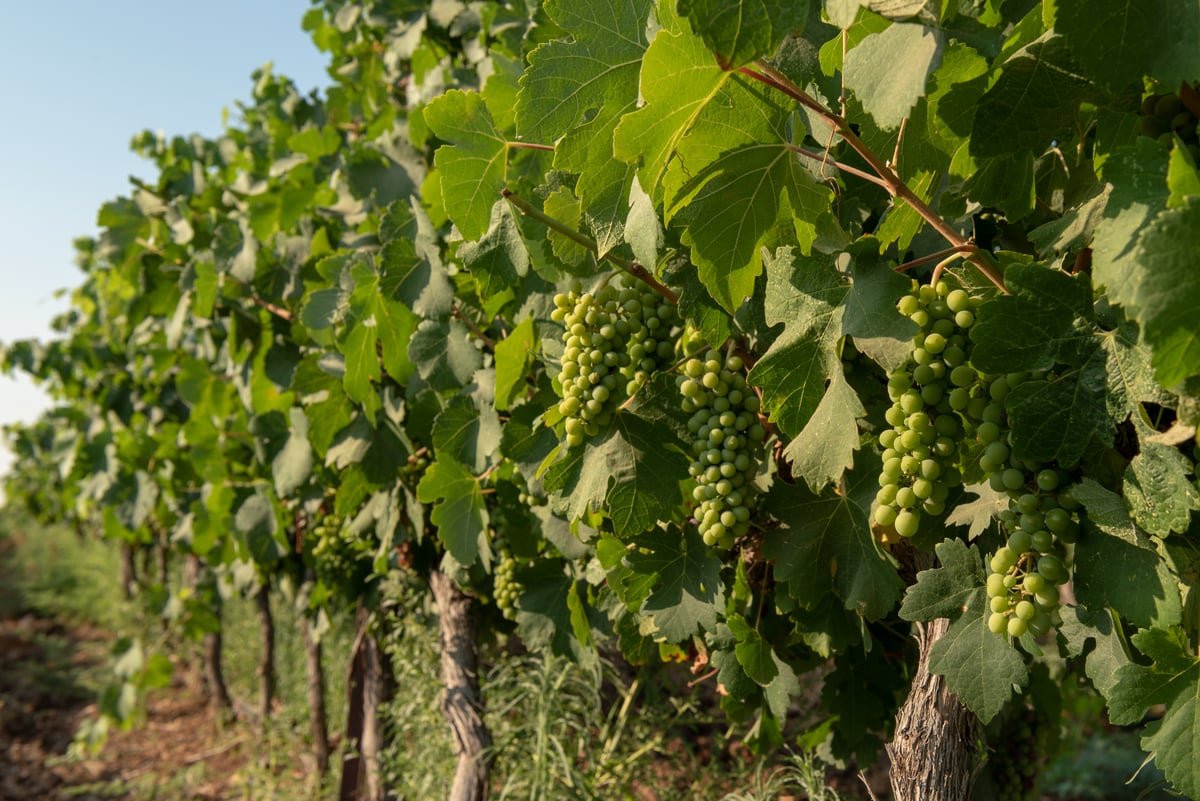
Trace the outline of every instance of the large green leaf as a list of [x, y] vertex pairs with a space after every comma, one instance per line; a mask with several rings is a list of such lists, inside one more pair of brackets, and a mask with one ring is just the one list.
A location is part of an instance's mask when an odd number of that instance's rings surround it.
[[975, 546], [969, 547], [960, 540], [947, 540], [935, 546], [939, 567], [917, 573], [917, 583], [908, 588], [899, 613], [902, 619], [917, 621], [926, 621], [941, 617], [956, 618], [984, 583], [985, 578], [981, 559]]
[[439, 456], [438, 460], [429, 466], [417, 488], [418, 499], [421, 503], [434, 504], [430, 519], [437, 528], [438, 538], [459, 564], [470, 567], [476, 560], [482, 543], [486, 543], [489, 516], [479, 480], [465, 467], [448, 456]]
[[923, 25], [909, 23], [894, 23], [881, 32], [868, 35], [845, 54], [844, 76], [846, 84], [881, 128], [894, 129], [907, 117], [918, 100], [925, 94], [928, 77], [939, 64], [944, 42], [941, 32]]
[[668, 426], [623, 410], [617, 414], [611, 427], [602, 437], [569, 450], [546, 470], [543, 481], [546, 489], [561, 496], [570, 519], [581, 519], [591, 511], [607, 510], [617, 534], [625, 536], [642, 532], [661, 520], [669, 519], [669, 512], [681, 504], [680, 482], [686, 477], [688, 460], [684, 455], [683, 445]]
[[448, 144], [441, 146], [435, 155], [435, 165], [441, 177], [442, 200], [447, 213], [469, 242], [478, 239], [487, 231], [492, 207], [506, 183], [508, 140], [496, 129], [481, 94], [454, 89], [441, 95], [424, 108], [424, 120], [437, 136]]
[[1020, 153], [1042, 154], [1055, 140], [1066, 141], [1073, 137], [1076, 124], [1076, 108], [1090, 93], [1090, 83], [1079, 72], [1062, 37], [1048, 35], [1012, 54], [1002, 65], [1000, 76], [983, 96], [974, 118], [969, 147], [971, 155], [978, 158]]
[[871, 531], [870, 510], [877, 488], [878, 456], [859, 451], [844, 494], [836, 494], [829, 490], [819, 496], [798, 485], [775, 484], [767, 498], [766, 509], [783, 523], [783, 527], [764, 540], [763, 554], [773, 562], [776, 581], [787, 584], [789, 594], [805, 607], [815, 606], [831, 593], [836, 593], [845, 607], [869, 619], [879, 619], [892, 610], [903, 589], [903, 584], [893, 565], [877, 544]]
[[1200, 3], [1166, 0], [1060, 0], [1056, 3], [1055, 29], [1062, 34], [1077, 62], [1083, 66], [1089, 76], [1117, 91], [1139, 81], [1143, 72], [1154, 76], [1167, 88], [1176, 89], [1182, 81], [1194, 80], [1200, 73], [1200, 48], [1195, 47], [1200, 38]]
[[531, 53], [516, 106], [518, 132], [522, 138], [549, 144], [556, 141], [555, 167], [580, 175], [575, 188], [590, 229], [603, 253], [620, 243], [625, 217], [629, 208], [628, 195], [634, 169], [613, 157], [613, 131], [623, 116], [637, 107], [640, 60], [646, 48], [647, 19], [652, 3], [647, 0], [562, 0], [545, 4], [546, 13], [572, 40], [545, 43]]
[[629, 567], [639, 575], [654, 577], [652, 590], [642, 605], [641, 613], [652, 619], [656, 632], [655, 636], [674, 643], [683, 642], [692, 636], [715, 626], [717, 621], [717, 611], [724, 606], [723, 584], [720, 580], [721, 562], [696, 531], [689, 527], [683, 530], [670, 527], [654, 529], [636, 539], [637, 547], [626, 556]]
[[746, 0], [736, 3], [723, 2], [719, 0], [683, 0], [679, 5], [679, 12], [689, 18], [692, 28], [716, 55], [723, 69], [733, 69], [762, 56], [773, 56], [785, 37], [801, 32], [809, 14], [808, 0]]
[[1200, 749], [1200, 661], [1194, 656], [1185, 636], [1179, 629], [1166, 630], [1152, 629], [1137, 633], [1132, 639], [1134, 645], [1154, 662], [1150, 666], [1134, 663], [1123, 664], [1117, 671], [1117, 680], [1108, 699], [1112, 721], [1120, 726], [1139, 722], [1148, 708], [1156, 704], [1166, 705], [1162, 717], [1148, 724], [1141, 739], [1142, 748], [1154, 754], [1156, 763], [1180, 792], [1193, 797], [1200, 794], [1200, 762], [1195, 758]]
[[1132, 306], [1134, 315], [1141, 324], [1145, 338], [1153, 350], [1153, 363], [1158, 381], [1168, 388], [1189, 377], [1200, 375], [1200, 316], [1195, 313], [1200, 304], [1200, 271], [1196, 271], [1196, 255], [1200, 250], [1200, 197], [1190, 197], [1183, 206], [1160, 213], [1141, 234], [1134, 260], [1135, 274], [1130, 278], [1133, 288]]
[[945, 676], [948, 687], [962, 702], [986, 724], [998, 713], [1013, 695], [1014, 687], [1025, 686], [1029, 674], [1021, 656], [1005, 638], [993, 634], [985, 624], [988, 614], [986, 594], [983, 588], [978, 588], [973, 594], [965, 611], [950, 626], [945, 635], [934, 643], [929, 653], [929, 670]]

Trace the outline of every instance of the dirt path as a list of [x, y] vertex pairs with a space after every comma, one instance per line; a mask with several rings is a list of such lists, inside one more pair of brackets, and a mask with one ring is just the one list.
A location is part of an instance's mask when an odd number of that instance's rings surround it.
[[71, 626], [26, 614], [16, 618], [0, 619], [0, 801], [89, 801], [93, 799], [190, 799], [212, 801], [245, 797], [247, 769], [259, 755], [252, 728], [239, 724], [220, 727], [196, 689], [180, 681], [150, 699], [145, 724], [127, 732], [114, 732], [100, 754], [82, 760], [65, 757], [81, 721], [95, 714], [96, 682], [104, 680], [111, 635], [89, 626]]

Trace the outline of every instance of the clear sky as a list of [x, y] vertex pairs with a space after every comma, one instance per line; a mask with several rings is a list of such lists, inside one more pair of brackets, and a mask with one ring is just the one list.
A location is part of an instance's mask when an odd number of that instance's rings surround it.
[[[305, 0], [64, 0], [54, 3], [4, 3], [5, 42], [0, 48], [0, 264], [0, 342], [51, 336], [49, 321], [67, 307], [56, 291], [76, 287], [81, 276], [73, 262], [72, 239], [96, 233], [96, 213], [103, 202], [129, 192], [129, 175], [151, 177], [150, 165], [129, 151], [131, 136], [145, 129], [175, 135], [220, 133], [223, 111], [250, 97], [252, 72], [271, 61], [275, 73], [291, 77], [303, 93], [328, 86], [326, 55], [317, 50], [300, 24], [310, 4]], [[11, 380], [0, 375], [0, 424], [34, 420], [49, 402], [27, 379]], [[8, 471], [12, 458], [0, 444], [0, 475]]]

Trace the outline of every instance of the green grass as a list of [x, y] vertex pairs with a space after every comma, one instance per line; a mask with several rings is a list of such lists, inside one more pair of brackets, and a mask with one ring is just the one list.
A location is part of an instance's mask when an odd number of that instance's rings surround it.
[[129, 629], [141, 623], [137, 609], [122, 598], [116, 577], [119, 576], [119, 553], [111, 544], [90, 536], [79, 535], [63, 526], [44, 527], [15, 512], [4, 510], [0, 512], [0, 530], [12, 547], [2, 569], [9, 587], [0, 603], [11, 608], [0, 607], [0, 613], [9, 616], [22, 611], [29, 611], [43, 617], [55, 617], [72, 624], [89, 624], [110, 630]]
[[[647, 797], [700, 797], [734, 801], [767, 801], [789, 795], [826, 801], [839, 799], [824, 783], [825, 766], [804, 754], [773, 762], [736, 756], [718, 711], [678, 687], [680, 679], [662, 667], [634, 673], [599, 659], [585, 666], [555, 656], [526, 654], [500, 641], [484, 651], [482, 689], [493, 742], [492, 798], [507, 801], [617, 801]], [[394, 673], [395, 694], [382, 711], [387, 739], [380, 769], [396, 800], [417, 801], [443, 796], [456, 766], [449, 729], [441, 714], [437, 619], [426, 589], [419, 583], [392, 582], [383, 589], [392, 629], [383, 642]], [[184, 661], [199, 654], [199, 645], [163, 633], [157, 618], [146, 613], [140, 601], [126, 602], [119, 596], [119, 555], [113, 544], [81, 537], [63, 527], [40, 528], [0, 512], [0, 538], [16, 545], [6, 560], [14, 591], [0, 600], [39, 615], [88, 624], [176, 648]], [[277, 706], [271, 720], [253, 732], [258, 760], [242, 770], [241, 799], [254, 800], [329, 798], [340, 758], [335, 753], [330, 777], [319, 784], [296, 765], [311, 750], [303, 643], [298, 628], [303, 614], [276, 592], [271, 600], [276, 629]], [[248, 708], [257, 708], [261, 630], [253, 600], [232, 594], [223, 605], [224, 666], [231, 693]], [[347, 670], [353, 636], [347, 613], [323, 637], [330, 733], [340, 732], [345, 720]], [[204, 777], [201, 765], [179, 773], [168, 769], [169, 776], [110, 787], [80, 788], [80, 792], [126, 794], [133, 801], [190, 797]], [[94, 693], [107, 679], [99, 674], [87, 690]]]

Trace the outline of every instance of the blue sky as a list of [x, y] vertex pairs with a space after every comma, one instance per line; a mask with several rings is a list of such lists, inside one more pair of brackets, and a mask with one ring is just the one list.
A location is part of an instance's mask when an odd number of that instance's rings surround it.
[[[140, 130], [161, 130], [168, 135], [198, 133], [212, 136], [221, 130], [223, 110], [249, 97], [252, 72], [271, 61], [275, 73], [291, 77], [302, 92], [327, 87], [326, 55], [318, 51], [301, 27], [307, 0], [65, 0], [55, 3], [7, 3], [2, 17], [6, 43], [0, 49], [0, 246], [0, 342], [51, 336], [49, 321], [66, 308], [66, 300], [54, 298], [57, 290], [73, 288], [81, 277], [73, 263], [72, 240], [95, 232], [95, 216], [102, 202], [128, 192], [130, 175], [150, 177], [149, 164], [128, 151], [130, 138]], [[0, 424], [34, 418], [49, 404], [30, 382], [0, 377]], [[0, 446], [0, 475], [11, 465], [8, 453]]]

